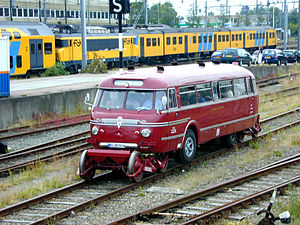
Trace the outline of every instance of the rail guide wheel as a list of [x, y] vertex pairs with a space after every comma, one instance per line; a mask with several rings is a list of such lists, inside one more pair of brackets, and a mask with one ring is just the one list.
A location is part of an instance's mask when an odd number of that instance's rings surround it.
[[[92, 180], [95, 174], [95, 168], [92, 168], [93, 165], [89, 160], [88, 154], [88, 150], [84, 150], [81, 155], [79, 166], [80, 173], [81, 175], [79, 176], [85, 180]], [[89, 168], [91, 168], [91, 169], [88, 171]], [[85, 173], [85, 170], [86, 171], [88, 172]]]
[[133, 151], [131, 155], [130, 156], [128, 164], [128, 174], [130, 177], [132, 181], [137, 182], [141, 181], [143, 177], [143, 172], [142, 170], [144, 166], [143, 161], [142, 155], [141, 153], [137, 151]]

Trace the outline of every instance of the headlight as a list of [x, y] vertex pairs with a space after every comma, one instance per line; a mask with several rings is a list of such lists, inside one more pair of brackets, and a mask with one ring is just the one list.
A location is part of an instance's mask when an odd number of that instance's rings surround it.
[[92, 133], [93, 135], [97, 135], [99, 130], [98, 129], [95, 125], [92, 129]]
[[151, 135], [151, 131], [148, 129], [143, 129], [141, 132], [142, 136], [146, 138], [150, 136]]

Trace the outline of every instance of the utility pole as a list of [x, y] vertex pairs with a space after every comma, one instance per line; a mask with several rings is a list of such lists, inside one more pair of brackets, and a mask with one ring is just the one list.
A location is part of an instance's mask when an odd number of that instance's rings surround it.
[[145, 0], [145, 25], [149, 24], [148, 23], [148, 17], [147, 4], [147, 0]]
[[208, 18], [207, 5], [207, 1], [205, 1], [205, 27], [208, 27]]
[[160, 0], [159, 0], [158, 9], [158, 24], [160, 24]]
[[38, 17], [39, 15], [39, 22], [41, 22], [41, 0], [39, 0], [39, 6], [38, 15], [39, 13]]
[[14, 6], [13, 4], [13, 0], [10, 0], [10, 21], [13, 21], [12, 12], [14, 10], [12, 10]]
[[270, 18], [269, 7], [270, 3], [269, 0], [267, 2], [267, 26], [271, 25], [270, 24]]
[[87, 65], [87, 50], [86, 33], [86, 13], [85, 0], [81, 0], [81, 8], [80, 6], [81, 14], [81, 33], [82, 55], [82, 70], [86, 70], [85, 69]]
[[44, 22], [46, 25], [47, 19], [47, 13], [46, 4], [46, 0], [44, 0], [44, 8], [43, 6], [44, 10], [44, 14], [43, 12], [44, 16], [43, 14], [44, 18]]
[[273, 28], [275, 28], [275, 4], [273, 4], [273, 20], [272, 25], [273, 23]]
[[67, 14], [67, 0], [64, 0], [64, 8], [65, 20], [65, 24], [67, 24], [67, 19], [68, 15]]
[[288, 13], [287, 4], [286, 0], [284, 0], [284, 50], [288, 49], [287, 48], [288, 36]]
[[197, 19], [197, 0], [195, 0], [195, 15]]
[[90, 0], [88, 0], [88, 14], [87, 12], [88, 20], [88, 25], [90, 25]]

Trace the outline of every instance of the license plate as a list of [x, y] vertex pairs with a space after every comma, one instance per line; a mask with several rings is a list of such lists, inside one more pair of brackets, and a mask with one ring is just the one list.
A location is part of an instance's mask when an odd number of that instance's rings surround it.
[[220, 56], [218, 56], [215, 58], [220, 58]]
[[269, 56], [264, 57], [268, 59], [272, 57]]
[[121, 143], [109, 143], [108, 146], [110, 148], [125, 148], [125, 145]]
[[226, 57], [232, 57], [232, 55], [226, 55]]

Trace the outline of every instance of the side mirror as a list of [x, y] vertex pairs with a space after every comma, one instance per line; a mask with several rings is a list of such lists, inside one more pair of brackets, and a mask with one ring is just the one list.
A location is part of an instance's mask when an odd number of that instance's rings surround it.
[[280, 214], [279, 217], [279, 218], [282, 223], [289, 224], [291, 223], [291, 219], [289, 211], [285, 211], [285, 212]]
[[163, 108], [166, 108], [167, 102], [167, 98], [168, 97], [164, 96], [162, 98], [162, 104]]
[[91, 94], [87, 93], [85, 99], [85, 104], [89, 106], [93, 106], [90, 102], [90, 95]]

